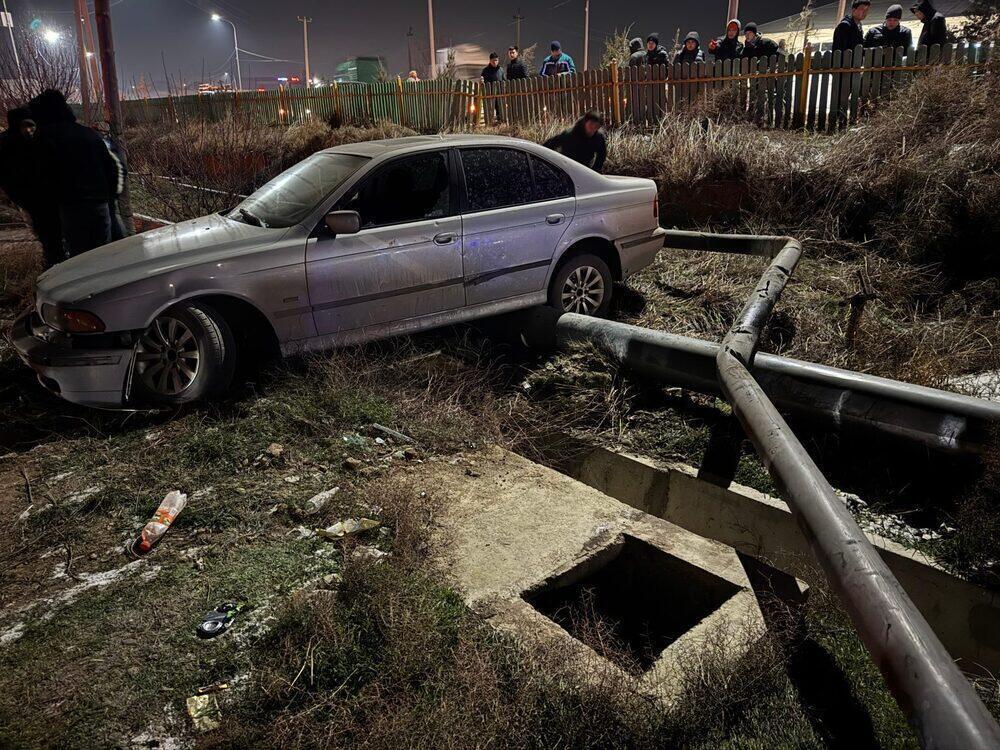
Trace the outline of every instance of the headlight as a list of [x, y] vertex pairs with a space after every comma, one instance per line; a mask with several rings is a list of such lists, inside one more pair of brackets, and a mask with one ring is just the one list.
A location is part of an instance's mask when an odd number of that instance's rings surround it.
[[105, 331], [105, 324], [98, 316], [87, 311], [62, 309], [47, 303], [42, 305], [41, 316], [44, 322], [56, 329], [68, 333], [99, 333]]

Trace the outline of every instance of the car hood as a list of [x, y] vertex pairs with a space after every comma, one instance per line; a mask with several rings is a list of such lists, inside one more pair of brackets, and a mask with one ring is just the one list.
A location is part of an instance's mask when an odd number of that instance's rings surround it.
[[129, 283], [178, 269], [224, 258], [236, 252], [242, 253], [280, 240], [289, 230], [256, 227], [215, 214], [171, 225], [129, 237], [78, 255], [51, 268], [38, 277], [37, 290], [40, 298], [63, 302], [77, 301]]

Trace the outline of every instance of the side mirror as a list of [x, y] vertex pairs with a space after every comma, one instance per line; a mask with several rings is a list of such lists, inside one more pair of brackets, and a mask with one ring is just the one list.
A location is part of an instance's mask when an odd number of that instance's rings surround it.
[[324, 220], [326, 225], [333, 234], [354, 234], [359, 232], [361, 224], [360, 220], [360, 216], [357, 211], [349, 210], [342, 210], [338, 211], [332, 211], [326, 215]]

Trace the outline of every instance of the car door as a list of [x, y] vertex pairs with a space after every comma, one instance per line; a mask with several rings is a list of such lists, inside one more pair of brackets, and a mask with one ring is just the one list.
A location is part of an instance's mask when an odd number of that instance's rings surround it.
[[554, 252], [574, 215], [576, 202], [572, 180], [567, 174], [544, 159], [519, 149], [500, 147], [460, 148], [463, 177], [463, 266], [466, 279], [466, 304], [473, 305], [523, 295], [543, 290]]
[[314, 319], [318, 335], [340, 334], [455, 309], [464, 306], [461, 224], [449, 150], [438, 150], [399, 157], [376, 169], [348, 192], [335, 208], [359, 211], [362, 227], [357, 234], [333, 236], [322, 222], [310, 240], [307, 252], [307, 276]]

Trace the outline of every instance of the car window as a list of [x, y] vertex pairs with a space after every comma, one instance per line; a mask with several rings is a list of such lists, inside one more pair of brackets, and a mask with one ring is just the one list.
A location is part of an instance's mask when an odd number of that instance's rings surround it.
[[362, 184], [358, 190], [341, 203], [340, 209], [357, 211], [361, 218], [361, 228], [368, 228], [401, 223], [441, 218], [450, 215], [450, 177], [446, 152], [427, 152], [395, 160], [379, 170]]
[[533, 171], [536, 199], [540, 201], [569, 197], [574, 195], [574, 185], [571, 178], [563, 171], [537, 156], [530, 156]]
[[367, 162], [367, 158], [353, 155], [333, 153], [317, 153], [293, 166], [264, 185], [247, 198], [227, 215], [231, 219], [269, 228], [281, 228], [293, 226], [307, 217], [333, 191]]
[[503, 148], [484, 148], [480, 149], [462, 149], [461, 152], [469, 209], [473, 211], [485, 210], [527, 203], [534, 200], [531, 176], [527, 154], [519, 150]]

